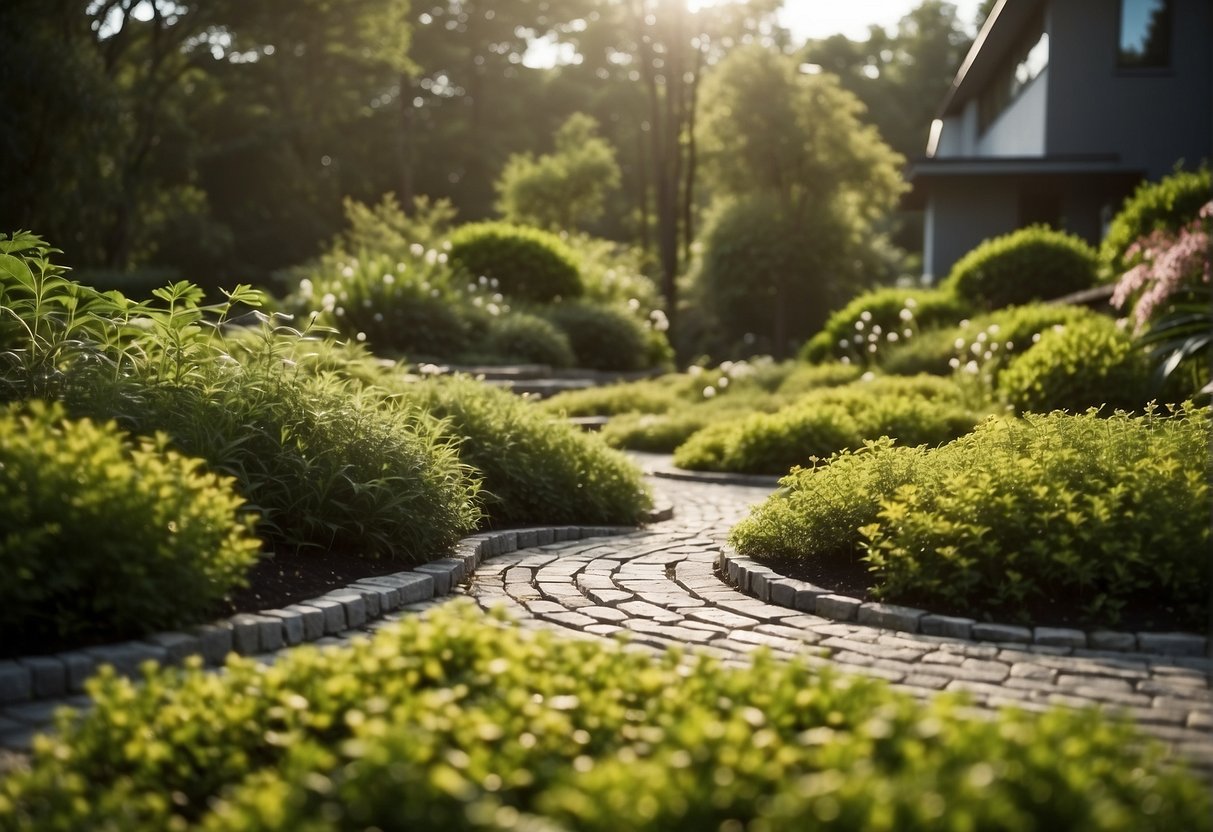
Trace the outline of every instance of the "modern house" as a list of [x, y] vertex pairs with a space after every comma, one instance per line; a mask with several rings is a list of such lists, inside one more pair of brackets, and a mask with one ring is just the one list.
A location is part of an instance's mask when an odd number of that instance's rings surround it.
[[955, 261], [983, 240], [1035, 223], [1046, 223], [1097, 243], [1112, 215], [1140, 180], [1161, 178], [1179, 165], [1193, 169], [1213, 156], [1213, 0], [999, 0], [962, 65], [932, 126], [925, 157], [911, 167], [911, 204], [924, 208], [924, 274], [933, 281], [945, 277]]

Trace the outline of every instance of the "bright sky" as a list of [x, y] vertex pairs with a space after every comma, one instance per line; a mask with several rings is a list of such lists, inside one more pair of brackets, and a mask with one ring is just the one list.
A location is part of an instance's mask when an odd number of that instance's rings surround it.
[[[866, 40], [869, 25], [877, 25], [892, 29], [902, 17], [920, 4], [920, 0], [785, 0], [781, 16], [783, 24], [792, 31], [794, 43], [810, 38], [819, 38], [841, 33], [853, 40]], [[980, 0], [952, 0], [958, 7], [960, 20], [970, 29]]]

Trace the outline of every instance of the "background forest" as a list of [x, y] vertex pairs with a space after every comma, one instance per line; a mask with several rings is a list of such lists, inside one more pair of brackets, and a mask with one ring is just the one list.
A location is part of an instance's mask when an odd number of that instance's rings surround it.
[[[931, 117], [976, 29], [950, 3], [926, 0], [890, 32], [873, 26], [866, 42], [837, 37], [795, 44], [776, 16], [780, 1], [722, 2], [691, 11], [683, 0], [346, 0], [193, 0], [11, 0], [0, 8], [0, 96], [6, 117], [0, 125], [0, 229], [30, 228], [63, 249], [78, 278], [136, 294], [181, 277], [208, 288], [244, 281], [272, 286], [275, 274], [317, 256], [343, 227], [343, 197], [371, 203], [392, 192], [408, 212], [416, 196], [450, 200], [461, 223], [495, 216], [561, 231], [581, 231], [635, 248], [675, 317], [679, 276], [697, 268], [699, 286], [735, 283], [728, 244], [696, 265], [693, 242], [763, 235], [773, 270], [817, 275], [799, 282], [816, 320], [773, 322], [775, 346], [814, 332], [828, 308], [861, 288], [914, 270], [902, 252], [920, 237], [913, 218], [896, 214], [903, 160], [919, 155]], [[741, 314], [726, 337], [741, 337], [755, 329]], [[728, 308], [740, 298], [716, 291], [711, 302]], [[708, 311], [686, 329], [717, 328]]]

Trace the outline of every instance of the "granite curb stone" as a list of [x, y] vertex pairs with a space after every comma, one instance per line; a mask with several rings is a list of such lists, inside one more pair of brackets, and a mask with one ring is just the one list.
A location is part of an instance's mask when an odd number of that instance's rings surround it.
[[1181, 657], [1204, 657], [1209, 655], [1209, 638], [1195, 634], [1176, 632], [1122, 632], [1103, 629], [1085, 630], [1056, 627], [1025, 627], [936, 614], [923, 610], [862, 600], [833, 593], [805, 582], [782, 576], [767, 566], [742, 555], [727, 545], [722, 546], [715, 561], [718, 573], [728, 583], [740, 591], [774, 605], [844, 622], [853, 622], [904, 632], [1004, 644], [1011, 646], [1032, 645], [1034, 649], [1045, 648], [1087, 649], [1120, 653], [1138, 652]]

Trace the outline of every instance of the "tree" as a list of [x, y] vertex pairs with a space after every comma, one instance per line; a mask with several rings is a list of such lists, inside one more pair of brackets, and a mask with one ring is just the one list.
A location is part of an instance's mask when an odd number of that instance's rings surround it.
[[532, 225], [550, 230], [582, 230], [601, 216], [607, 195], [619, 188], [621, 176], [614, 149], [598, 135], [598, 121], [583, 113], [574, 113], [555, 134], [555, 152], [535, 158], [531, 153], [517, 154], [510, 157], [496, 186], [499, 196], [498, 209], [508, 222]]
[[[718, 200], [743, 202], [742, 208], [717, 212], [737, 229], [753, 227], [752, 217], [742, 217], [757, 210], [766, 214], [769, 226], [795, 243], [773, 262], [757, 247], [732, 259], [735, 263], [768, 263], [767, 267], [732, 272], [752, 296], [766, 296], [769, 324], [764, 334], [780, 356], [824, 319], [830, 298], [842, 288], [868, 284], [878, 275], [872, 254], [882, 248], [879, 229], [904, 187], [899, 173], [903, 159], [883, 142], [875, 129], [861, 121], [864, 106], [829, 74], [800, 74], [796, 60], [777, 51], [752, 45], [732, 52], [705, 81], [700, 138], [707, 182]], [[722, 260], [713, 242], [735, 247], [762, 246], [761, 236], [747, 233], [720, 234], [720, 226], [706, 237], [704, 263]], [[730, 303], [715, 303], [727, 324]], [[796, 299], [814, 297], [813, 307], [796, 306]]]

